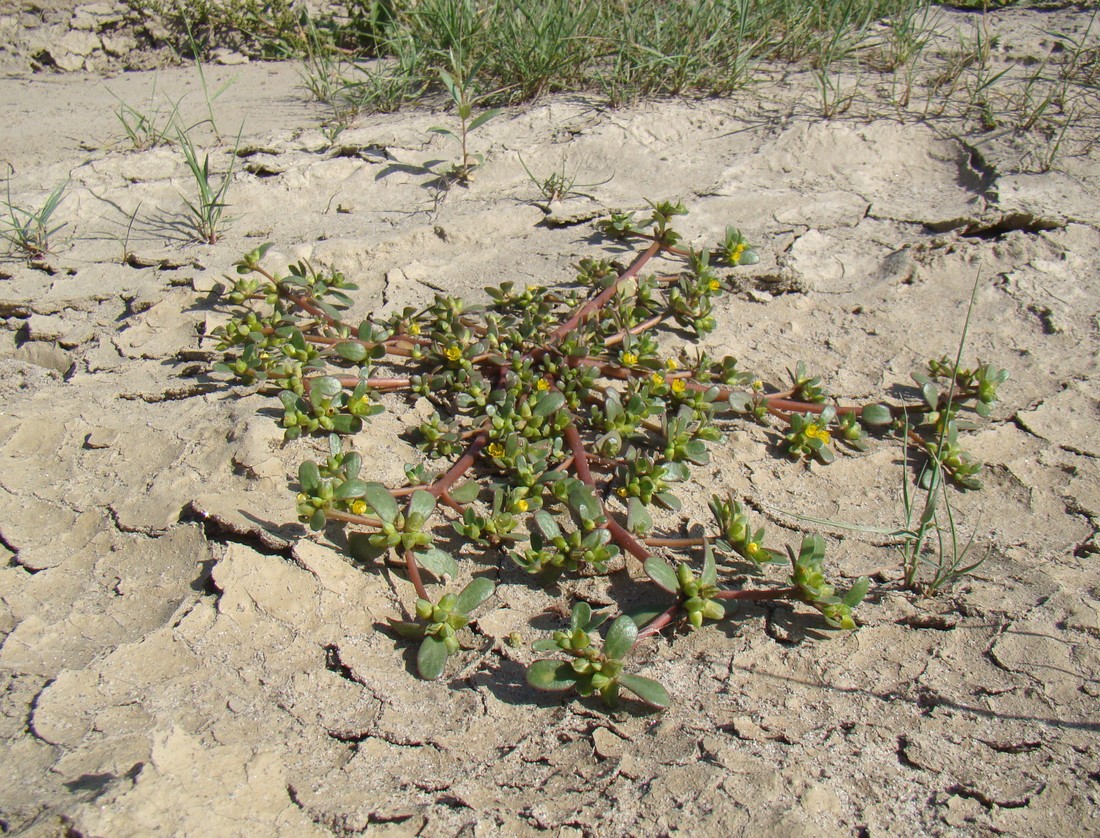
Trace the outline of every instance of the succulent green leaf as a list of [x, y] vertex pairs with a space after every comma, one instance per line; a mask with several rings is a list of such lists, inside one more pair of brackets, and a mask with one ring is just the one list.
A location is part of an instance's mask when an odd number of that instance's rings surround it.
[[643, 535], [651, 530], [653, 525], [652, 518], [639, 498], [631, 497], [628, 504], [627, 529], [635, 534]]
[[609, 659], [620, 660], [628, 654], [636, 641], [638, 633], [638, 627], [629, 616], [623, 615], [618, 618], [612, 623], [604, 643], [604, 653]]
[[370, 563], [386, 553], [389, 548], [382, 546], [376, 546], [372, 544], [368, 533], [351, 533], [348, 538], [348, 551], [352, 558], [363, 563]]
[[365, 360], [368, 356], [368, 351], [361, 343], [348, 341], [339, 343], [335, 347], [336, 352], [342, 357], [350, 362], [358, 364]]
[[488, 577], [476, 577], [462, 590], [458, 596], [455, 608], [459, 613], [469, 614], [493, 594], [494, 584]]
[[309, 525], [312, 531], [320, 531], [325, 527], [327, 519], [323, 509], [316, 509], [310, 518]]
[[573, 607], [570, 618], [570, 628], [574, 631], [578, 629], [585, 630], [588, 628], [588, 624], [592, 616], [592, 610], [589, 604], [583, 601], [578, 601]]
[[568, 689], [574, 686], [577, 680], [577, 675], [569, 663], [546, 659], [536, 661], [528, 667], [526, 678], [528, 684], [537, 689], [552, 691], [559, 691]]
[[532, 412], [534, 416], [544, 418], [558, 410], [564, 405], [566, 400], [564, 394], [556, 390], [552, 390], [545, 393], [537, 402]]
[[597, 611], [593, 611], [585, 626], [580, 627], [585, 631], [590, 632], [594, 631], [606, 622], [610, 615], [610, 608]]
[[534, 515], [534, 523], [538, 530], [548, 539], [552, 539], [561, 536], [561, 531], [557, 523], [551, 515], [544, 510], [539, 510]]
[[390, 617], [389, 621], [391, 629], [401, 637], [407, 639], [418, 639], [424, 637], [424, 626], [419, 623], [396, 620]]
[[533, 642], [531, 645], [532, 650], [543, 652], [551, 652], [558, 651], [559, 647], [556, 641], [551, 638], [547, 638]]
[[339, 500], [346, 500], [354, 498], [361, 498], [366, 490], [367, 486], [366, 482], [359, 479], [355, 478], [343, 482], [334, 492], [334, 497]]
[[299, 467], [298, 472], [299, 481], [302, 491], [310, 495], [320, 487], [320, 476], [319, 469], [316, 462], [311, 460], [303, 462]]
[[621, 686], [633, 693], [645, 703], [657, 709], [666, 709], [672, 701], [666, 690], [659, 682], [646, 677], [627, 673], [619, 674], [618, 681]]
[[631, 618], [640, 629], [648, 624], [665, 611], [665, 608], [654, 605], [643, 605], [628, 609], [625, 613]]
[[457, 575], [458, 567], [454, 558], [448, 553], [436, 547], [433, 547], [413, 554], [419, 566], [441, 580], [445, 575], [453, 578]]
[[311, 395], [318, 394], [330, 398], [334, 397], [342, 391], [343, 387], [337, 378], [330, 376], [323, 376], [316, 379], [312, 382], [310, 390]]
[[669, 510], [678, 511], [681, 509], [681, 504], [678, 498], [670, 492], [659, 492], [654, 496], [658, 503]]
[[662, 559], [652, 554], [645, 561], [644, 568], [648, 576], [659, 586], [669, 592], [675, 594], [679, 594], [679, 585], [675, 570]]
[[923, 399], [928, 406], [934, 410], [937, 408], [939, 399], [939, 390], [933, 383], [929, 382], [923, 385], [921, 389]]
[[871, 404], [863, 407], [861, 414], [861, 418], [864, 424], [871, 426], [882, 426], [889, 425], [893, 419], [891, 412], [887, 406], [880, 404]]
[[602, 514], [601, 506], [591, 487], [577, 480], [570, 489], [568, 497], [570, 508], [583, 520], [597, 520]]
[[814, 534], [804, 536], [799, 552], [798, 561], [800, 564], [810, 562], [817, 558], [823, 557], [825, 552], [825, 546], [823, 538], [820, 535]]
[[713, 551], [708, 541], [704, 540], [704, 566], [699, 580], [701, 585], [706, 586], [715, 586], [717, 583], [717, 570]]
[[346, 414], [339, 414], [334, 416], [332, 421], [334, 430], [339, 433], [347, 435], [357, 433], [362, 429], [362, 421], [359, 417]]
[[419, 649], [417, 659], [417, 666], [420, 677], [426, 680], [437, 680], [443, 673], [448, 655], [445, 643], [437, 637], [429, 635], [424, 637]]
[[753, 395], [748, 393], [735, 392], [730, 394], [728, 401], [730, 409], [735, 412], [742, 413], [748, 412], [752, 409], [753, 403]]
[[480, 486], [476, 481], [471, 480], [449, 491], [449, 495], [455, 502], [464, 504], [470, 503], [476, 500], [480, 490]]
[[426, 519], [430, 516], [436, 505], [436, 498], [429, 492], [422, 490], [416, 490], [412, 495], [408, 507], [410, 514], [417, 513]]
[[862, 576], [854, 583], [847, 593], [842, 599], [843, 604], [847, 605], [849, 608], [853, 608], [861, 602], [868, 592], [869, 584], [869, 580], [867, 576]]
[[397, 517], [399, 513], [398, 505], [392, 494], [383, 484], [376, 482], [368, 482], [364, 488], [363, 497], [379, 518], [388, 523], [392, 523]]

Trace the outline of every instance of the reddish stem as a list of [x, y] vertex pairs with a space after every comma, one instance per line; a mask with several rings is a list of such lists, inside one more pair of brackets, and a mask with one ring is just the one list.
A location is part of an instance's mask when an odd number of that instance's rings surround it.
[[679, 613], [681, 609], [681, 604], [679, 601], [656, 617], [639, 632], [635, 643], [647, 637], [655, 634], [672, 623]]
[[629, 329], [624, 330], [613, 335], [605, 339], [604, 343], [605, 347], [610, 347], [622, 342], [625, 338], [627, 334], [636, 335], [641, 333], [659, 324], [670, 315], [666, 312], [665, 314], [655, 315], [647, 320]]
[[702, 538], [676, 538], [654, 537], [643, 538], [643, 542], [646, 546], [653, 547], [664, 547], [673, 548], [694, 547], [703, 546], [706, 540]]
[[489, 437], [488, 430], [482, 429], [471, 442], [463, 454], [442, 477], [437, 480], [426, 490], [437, 498], [441, 497], [474, 463], [479, 452], [487, 444]]
[[378, 527], [382, 526], [381, 520], [371, 517], [358, 515], [332, 510], [326, 510], [325, 515], [327, 520], [335, 520], [347, 523]]
[[662, 249], [662, 245], [655, 241], [640, 255], [632, 263], [619, 277], [598, 295], [586, 303], [549, 335], [549, 342], [556, 342], [573, 330], [594, 311], [598, 310], [615, 294], [618, 287], [622, 282], [636, 275], [646, 263]]
[[732, 591], [720, 591], [713, 595], [713, 599], [763, 601], [795, 597], [799, 589], [792, 587], [766, 590], [756, 589]]
[[[596, 488], [587, 460], [587, 454], [575, 423], [571, 420], [564, 430], [564, 436], [574, 458], [573, 467], [578, 478], [591, 488]], [[641, 561], [645, 561], [649, 556], [648, 552], [622, 525], [617, 522], [600, 500], [604, 514], [607, 528], [618, 545]]]
[[406, 567], [410, 579], [417, 593], [418, 597], [425, 600], [430, 600], [421, 578], [418, 565], [413, 554], [412, 550], [405, 550], [405, 557]]

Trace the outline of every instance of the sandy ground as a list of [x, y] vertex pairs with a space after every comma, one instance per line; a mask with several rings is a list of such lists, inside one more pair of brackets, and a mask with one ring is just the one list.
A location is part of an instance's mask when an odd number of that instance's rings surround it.
[[[954, 834], [1071, 835], [1094, 831], [1100, 775], [1100, 587], [1096, 535], [1100, 506], [1100, 157], [1067, 156], [1052, 173], [1033, 173], [1033, 147], [1004, 133], [964, 136], [951, 123], [906, 123], [860, 112], [822, 123], [803, 104], [809, 81], [789, 79], [730, 100], [666, 101], [611, 112], [582, 97], [561, 97], [505, 112], [473, 140], [488, 162], [469, 188], [439, 192], [418, 166], [454, 153], [426, 129], [449, 117], [421, 111], [360, 119], [330, 150], [292, 65], [209, 67], [210, 85], [234, 81], [213, 107], [223, 141], [215, 165], [242, 130], [224, 240], [215, 246], [189, 243], [182, 196], [192, 189], [178, 148], [130, 149], [112, 110], [157, 95], [181, 98], [188, 121], [207, 116], [194, 68], [111, 76], [12, 73], [0, 80], [0, 149], [14, 168], [11, 201], [32, 206], [68, 179], [54, 254], [33, 265], [15, 255], [0, 261], [0, 394], [0, 829], [30, 835], [556, 834]], [[992, 554], [980, 571], [935, 600], [902, 592], [895, 551], [839, 531], [829, 532], [829, 560], [842, 578], [875, 575], [857, 633], [828, 633], [812, 611], [782, 604], [744, 607], [720, 626], [646, 643], [638, 670], [663, 680], [675, 703], [660, 715], [531, 692], [522, 679], [533, 652], [499, 642], [513, 630], [530, 642], [558, 624], [551, 597], [502, 561], [498, 596], [484, 606], [445, 678], [429, 685], [414, 679], [411, 652], [380, 626], [410, 595], [403, 577], [353, 566], [331, 541], [296, 524], [290, 482], [323, 439], [283, 444], [267, 399], [208, 375], [214, 355], [199, 335], [222, 317], [209, 293], [244, 251], [270, 240], [274, 264], [304, 258], [339, 267], [360, 283], [359, 312], [420, 304], [440, 289], [480, 299], [482, 285], [504, 281], [565, 283], [580, 256], [615, 255], [586, 222], [547, 227], [518, 156], [540, 175], [566, 164], [583, 181], [612, 180], [556, 211], [563, 218], [609, 207], [640, 208], [644, 198], [682, 200], [692, 213], [679, 225], [692, 242], [712, 242], [732, 223], [757, 243], [762, 258], [717, 312], [722, 326], [703, 345], [776, 382], [802, 358], [841, 396], [866, 400], [907, 387], [911, 370], [957, 347], [970, 288], [981, 274], [967, 355], [1011, 370], [993, 418], [967, 444], [987, 464], [984, 490], [958, 497], [959, 520]], [[698, 521], [713, 490], [750, 499], [777, 542], [798, 540], [788, 511], [881, 525], [899, 520], [900, 453], [885, 442], [823, 470], [778, 459], [769, 431], [732, 424], [730, 441], [689, 492], [686, 510]], [[402, 461], [416, 461], [405, 403], [398, 401], [353, 441], [378, 481], [400, 482]], [[563, 594], [609, 603], [618, 582], [565, 581]], [[469, 558], [463, 574], [490, 567]], [[195, 135], [215, 146], [208, 124]]]

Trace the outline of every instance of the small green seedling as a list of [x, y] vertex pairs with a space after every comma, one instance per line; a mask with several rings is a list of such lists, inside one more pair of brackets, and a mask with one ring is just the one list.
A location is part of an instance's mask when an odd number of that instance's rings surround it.
[[17, 206], [11, 201], [10, 176], [7, 181], [7, 197], [4, 203], [5, 218], [0, 219], [0, 235], [9, 245], [13, 249], [20, 251], [27, 257], [36, 258], [48, 254], [51, 246], [51, 238], [65, 226], [65, 224], [53, 224], [53, 217], [65, 197], [68, 181], [58, 185], [50, 194], [38, 210], [30, 210]]
[[624, 615], [613, 621], [600, 650], [594, 645], [592, 634], [609, 616], [603, 612], [593, 613], [589, 605], [581, 601], [573, 607], [568, 631], [556, 631], [552, 639], [536, 642], [532, 647], [537, 651], [556, 651], [566, 656], [568, 660], [546, 659], [536, 661], [528, 668], [527, 680], [530, 685], [542, 690], [557, 691], [573, 689], [583, 697], [598, 693], [608, 707], [617, 706], [621, 688], [625, 688], [651, 707], [663, 710], [672, 702], [665, 688], [655, 680], [625, 671], [624, 660], [633, 649], [639, 633], [638, 627], [631, 617]]
[[229, 156], [229, 161], [226, 171], [219, 176], [211, 170], [209, 153], [202, 153], [202, 162], [189, 132], [177, 128], [176, 137], [199, 195], [195, 201], [184, 198], [190, 214], [190, 220], [198, 240], [210, 244], [218, 242], [223, 222], [223, 214], [228, 205], [226, 198], [231, 184], [240, 134]]
[[592, 196], [581, 190], [588, 189], [607, 184], [613, 179], [614, 175], [603, 180], [589, 183], [577, 183], [577, 171], [569, 172], [563, 160], [560, 170], [552, 173], [541, 180], [535, 176], [520, 155], [519, 159], [529, 180], [538, 188], [541, 198], [547, 205], [573, 197], [584, 197], [592, 200]]
[[430, 131], [450, 138], [459, 143], [461, 150], [460, 162], [451, 165], [444, 173], [445, 179], [465, 185], [469, 183], [471, 173], [485, 162], [482, 154], [471, 154], [468, 145], [469, 135], [501, 112], [497, 107], [483, 111], [475, 117], [473, 111], [479, 97], [475, 95], [473, 81], [476, 69], [468, 72], [460, 68], [452, 53], [451, 59], [452, 71], [439, 70], [440, 79], [456, 108], [460, 123], [458, 132], [448, 128], [439, 126], [431, 127]]

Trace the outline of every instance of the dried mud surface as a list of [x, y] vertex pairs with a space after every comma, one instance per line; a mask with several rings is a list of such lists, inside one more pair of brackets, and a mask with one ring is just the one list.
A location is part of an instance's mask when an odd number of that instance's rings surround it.
[[[225, 239], [215, 247], [188, 243], [181, 195], [191, 188], [177, 149], [127, 150], [111, 109], [149, 94], [153, 74], [0, 78], [0, 101], [10, 104], [0, 140], [13, 166], [12, 201], [32, 205], [69, 178], [56, 253], [37, 264], [0, 260], [0, 317], [7, 330], [0, 361], [0, 826], [25, 835], [251, 834], [255, 835], [404, 834], [740, 834], [1081, 834], [1097, 815], [1100, 772], [1100, 586], [1096, 533], [1100, 504], [1100, 161], [1096, 152], [1066, 159], [1050, 174], [1029, 171], [1027, 143], [1006, 135], [956, 136], [954, 126], [851, 116], [825, 123], [808, 117], [797, 80], [729, 100], [667, 101], [611, 112], [581, 98], [557, 98], [504, 113], [475, 138], [488, 161], [469, 189], [436, 190], [418, 166], [454, 153], [426, 132], [448, 116], [423, 111], [361, 119], [329, 150], [291, 65], [209, 68], [211, 83], [237, 79], [215, 106], [222, 134], [244, 133]], [[614, 179], [555, 211], [563, 221], [654, 199], [682, 200], [692, 213], [679, 225], [691, 241], [712, 242], [731, 223], [759, 244], [762, 260], [718, 311], [721, 326], [703, 345], [774, 381], [798, 358], [824, 373], [831, 392], [858, 400], [907, 386], [910, 371], [956, 347], [975, 274], [981, 277], [967, 354], [1011, 370], [993, 419], [971, 435], [968, 447], [987, 464], [985, 490], [959, 498], [959, 519], [992, 551], [986, 565], [944, 597], [923, 601], [900, 590], [896, 554], [880, 544], [832, 531], [828, 556], [841, 578], [875, 575], [857, 633], [830, 633], [803, 607], [747, 605], [718, 627], [646, 643], [639, 668], [668, 686], [675, 704], [658, 716], [532, 692], [522, 680], [532, 652], [500, 642], [513, 631], [529, 642], [557, 624], [553, 600], [510, 566], [463, 561], [463, 573], [491, 573], [500, 583], [441, 682], [415, 680], [411, 653], [380, 626], [411, 597], [402, 576], [353, 566], [329, 538], [307, 534], [295, 520], [290, 482], [323, 439], [283, 444], [266, 399], [207, 375], [213, 354], [199, 336], [221, 317], [209, 294], [243, 251], [270, 240], [274, 263], [306, 258], [339, 267], [361, 284], [359, 313], [420, 304], [441, 289], [480, 300], [484, 284], [566, 282], [581, 255], [616, 255], [585, 220], [548, 226], [518, 156], [546, 174], [566, 161], [590, 180]], [[778, 459], [767, 430], [731, 425], [731, 435], [684, 507], [699, 522], [713, 490], [750, 498], [779, 540], [797, 539], [791, 512], [883, 525], [898, 518], [899, 452], [884, 443], [820, 470]], [[418, 453], [404, 434], [413, 417], [398, 401], [353, 441], [376, 479], [395, 483]], [[155, 84], [203, 118], [193, 70], [161, 70]], [[619, 582], [564, 582], [564, 593], [609, 603]]]

